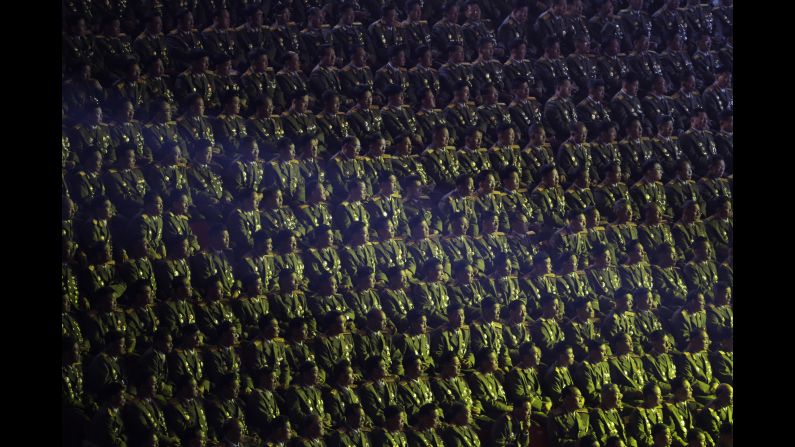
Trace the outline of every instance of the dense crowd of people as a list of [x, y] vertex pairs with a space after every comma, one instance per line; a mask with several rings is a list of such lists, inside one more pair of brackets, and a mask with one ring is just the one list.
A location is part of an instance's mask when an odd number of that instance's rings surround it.
[[733, 183], [732, 2], [688, 0], [421, 0], [324, 2], [317, 0], [63, 0], [62, 103], [62, 445], [78, 447], [165, 446], [387, 446], [724, 447], [733, 445]]

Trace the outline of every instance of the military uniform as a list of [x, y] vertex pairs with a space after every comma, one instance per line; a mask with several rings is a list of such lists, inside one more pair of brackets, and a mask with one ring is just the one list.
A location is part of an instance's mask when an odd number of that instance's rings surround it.
[[639, 119], [643, 128], [648, 127], [648, 122], [642, 107], [640, 99], [636, 96], [631, 96], [622, 89], [612, 98], [610, 104], [614, 120], [620, 125], [622, 130], [626, 131], [632, 119]]
[[440, 429], [433, 429], [421, 430], [410, 426], [406, 435], [408, 447], [440, 447], [444, 446], [444, 442], [440, 434]]
[[707, 329], [707, 315], [706, 311], [692, 312], [683, 307], [671, 317], [670, 328], [678, 346], [683, 347], [687, 344], [693, 331], [699, 329]]
[[652, 272], [655, 292], [660, 294], [662, 305], [672, 309], [680, 306], [684, 304], [688, 291], [679, 268], [673, 266], [664, 268], [659, 266], [654, 266]]
[[309, 85], [311, 88], [312, 92], [316, 97], [320, 98], [324, 92], [331, 91], [337, 94], [342, 94], [342, 84], [340, 71], [335, 67], [332, 66], [328, 67], [317, 64], [312, 70], [309, 77]]
[[579, 409], [571, 412], [556, 411], [548, 420], [548, 433], [553, 445], [557, 447], [571, 446], [576, 445], [579, 439], [593, 432], [587, 409]]
[[712, 156], [717, 155], [717, 149], [712, 132], [707, 130], [701, 131], [691, 128], [682, 134], [680, 138], [680, 142], [683, 152], [693, 165], [694, 174], [701, 176], [706, 175], [709, 166], [709, 160]]
[[329, 377], [338, 361], [345, 360], [355, 363], [354, 340], [352, 334], [348, 332], [344, 332], [333, 336], [323, 335], [318, 337], [315, 343], [315, 350], [318, 367], [325, 369]]
[[672, 358], [668, 353], [648, 353], [643, 356], [643, 365], [649, 381], [653, 382], [659, 386], [663, 395], [669, 395], [672, 390], [670, 382], [676, 378], [677, 370]]
[[703, 101], [698, 91], [694, 91], [690, 93], [686, 93], [681, 90], [672, 95], [671, 99], [673, 100], [678, 113], [675, 115], [675, 128], [680, 129], [688, 129], [689, 127], [690, 118], [696, 109], [703, 107]]
[[657, 123], [660, 117], [667, 116], [672, 116], [677, 112], [673, 101], [667, 95], [658, 95], [653, 92], [649, 92], [649, 94], [641, 100], [642, 109], [646, 118], [652, 123]]
[[109, 406], [105, 406], [98, 410], [93, 419], [90, 426], [88, 436], [89, 442], [93, 441], [97, 445], [119, 447], [125, 447], [127, 444], [126, 428], [122, 419], [120, 409]]
[[630, 179], [640, 179], [643, 175], [642, 169], [645, 162], [655, 157], [650, 139], [646, 137], [642, 137], [635, 140], [623, 139], [619, 144], [619, 149], [621, 152], [623, 162], [622, 171], [628, 173]]
[[220, 334], [218, 332], [221, 324], [225, 321], [232, 323], [240, 332], [240, 325], [227, 302], [217, 300], [202, 302], [196, 306], [196, 317], [198, 325], [202, 332], [207, 336], [208, 340], [215, 341]]
[[[474, 79], [471, 64], [465, 62], [459, 63], [447, 62], [441, 66], [438, 73], [440, 78], [442, 88], [439, 92], [439, 100], [443, 103], [452, 101], [454, 89], [456, 84], [461, 81], [466, 81], [470, 86]], [[449, 41], [445, 46], [449, 45], [452, 41]]]
[[381, 290], [383, 309], [388, 318], [399, 330], [403, 330], [407, 325], [406, 317], [410, 311], [414, 308], [414, 304], [405, 289], [392, 289], [388, 287]]
[[543, 223], [549, 232], [555, 229], [564, 226], [565, 222], [564, 218], [568, 211], [564, 193], [561, 187], [547, 188], [542, 185], [538, 185], [532, 192], [530, 198], [543, 216]]
[[649, 50], [645, 50], [643, 51], [633, 51], [628, 58], [629, 71], [637, 75], [642, 86], [650, 86], [655, 76], [662, 76], [663, 73], [658, 54], [656, 52]]
[[514, 123], [514, 127], [519, 129], [517, 136], [520, 142], [529, 140], [529, 127], [533, 124], [543, 126], [542, 105], [535, 97], [529, 97], [524, 100], [514, 100], [509, 104], [508, 108], [511, 118], [511, 122]]
[[[276, 77], [271, 67], [267, 67], [264, 72], [258, 72], [254, 71], [250, 68], [243, 73], [240, 78], [240, 84], [247, 98], [253, 101], [254, 99], [265, 96], [275, 99], [275, 93], [277, 89]], [[283, 106], [280, 103], [279, 107]]]
[[272, 391], [264, 389], [256, 388], [246, 397], [246, 408], [248, 412], [249, 425], [250, 429], [255, 431], [261, 438], [266, 438], [270, 432], [268, 427], [276, 418], [280, 416], [280, 409], [277, 403], [276, 397]]
[[423, 46], [430, 48], [432, 44], [431, 31], [426, 20], [422, 20], [411, 22], [408, 19], [400, 23], [400, 30], [404, 44], [408, 48], [414, 49]]
[[653, 279], [651, 273], [651, 269], [648, 263], [642, 261], [634, 264], [626, 264], [619, 266], [620, 273], [623, 285], [631, 290], [636, 290], [640, 288], [645, 288], [653, 290]]
[[113, 163], [116, 159], [115, 147], [110, 132], [110, 127], [104, 123], [94, 125], [82, 124], [78, 124], [72, 129], [70, 141], [73, 152], [77, 154], [80, 159], [87, 158], [87, 150], [98, 149], [102, 154], [104, 163]]
[[611, 437], [617, 437], [623, 441], [627, 445], [631, 445], [634, 440], [628, 435], [623, 418], [618, 408], [613, 408], [606, 410], [600, 407], [594, 407], [590, 413], [590, 422], [594, 434], [600, 442], [604, 442]]
[[578, 116], [573, 103], [570, 98], [562, 99], [556, 96], [549, 99], [545, 105], [544, 110], [543, 118], [546, 125], [546, 129], [551, 132], [558, 141], [564, 141], [569, 135], [569, 129], [570, 125], [578, 121]]
[[277, 89], [275, 93], [274, 105], [285, 109], [289, 108], [291, 99], [296, 92], [308, 92], [308, 87], [307, 80], [303, 73], [299, 71], [288, 71], [285, 69], [278, 72], [276, 76]]
[[321, 132], [327, 149], [332, 152], [340, 150], [342, 140], [350, 133], [350, 128], [345, 113], [341, 112], [334, 114], [329, 114], [324, 111], [314, 117], [316, 122], [320, 132]]
[[421, 90], [425, 88], [430, 88], [434, 96], [438, 96], [440, 92], [440, 77], [438, 70], [431, 67], [426, 67], [419, 63], [408, 70], [408, 74], [410, 89], [408, 93], [408, 97], [411, 103], [418, 102]]
[[668, 85], [679, 85], [679, 79], [682, 73], [690, 72], [694, 71], [693, 65], [686, 51], [672, 51], [668, 49], [660, 54], [659, 61]]
[[152, 150], [149, 146], [145, 144], [144, 132], [144, 125], [140, 122], [136, 120], [114, 123], [110, 128], [110, 132], [114, 147], [117, 147], [123, 143], [133, 145], [135, 149], [137, 158], [146, 164], [150, 163], [153, 158]]
[[599, 328], [591, 318], [583, 322], [578, 317], [573, 317], [564, 324], [563, 331], [568, 344], [572, 346], [575, 358], [583, 358], [587, 355], [589, 342], [599, 339], [601, 335]]
[[[290, 111], [282, 113], [282, 122], [285, 134], [294, 140], [306, 134], [316, 134], [320, 131], [313, 114], [307, 113], [288, 112]], [[321, 145], [322, 148], [322, 141], [320, 141]]]
[[542, 351], [542, 353], [547, 354], [544, 358], [548, 358], [557, 346], [565, 341], [565, 334], [556, 320], [543, 317], [539, 317], [533, 327], [532, 334], [534, 342]]
[[[428, 317], [429, 325], [434, 327], [447, 322], [445, 311], [450, 301], [445, 284], [441, 281], [431, 282], [422, 281], [415, 284], [412, 294], [414, 303], [418, 308], [423, 309]], [[429, 258], [420, 258], [424, 260]]]
[[152, 189], [163, 197], [170, 197], [176, 190], [186, 191], [188, 195], [188, 201], [190, 204], [190, 193], [188, 188], [187, 170], [185, 164], [174, 164], [158, 163], [151, 166], [148, 173], [148, 182]]
[[338, 24], [333, 27], [331, 32], [337, 56], [341, 57], [345, 60], [350, 60], [356, 45], [362, 45], [368, 53], [372, 53], [372, 46], [368, 39], [360, 22], [354, 22], [350, 25]]
[[454, 147], [450, 146], [439, 148], [433, 148], [428, 146], [422, 154], [423, 162], [428, 172], [438, 185], [448, 187], [454, 184], [456, 179], [460, 173], [460, 166], [456, 157], [456, 151]]
[[389, 405], [393, 405], [398, 400], [398, 390], [395, 376], [388, 376], [378, 382], [368, 381], [362, 384], [358, 390], [362, 406], [366, 414], [378, 425], [382, 424], [384, 419], [383, 411]]
[[344, 95], [350, 98], [356, 98], [358, 89], [365, 88], [372, 90], [374, 86], [374, 79], [371, 71], [368, 66], [357, 67], [352, 64], [354, 63], [350, 63], [342, 68], [340, 75]]
[[356, 246], [348, 245], [343, 249], [342, 256], [342, 266], [350, 278], [355, 278], [358, 271], [363, 267], [370, 267], [374, 272], [378, 268], [375, 253], [375, 249], [372, 242], [367, 242], [366, 244]]
[[215, 136], [209, 119], [205, 116], [200, 116], [192, 117], [184, 116], [177, 119], [177, 128], [181, 135], [187, 146], [191, 147], [195, 147], [201, 139], [207, 139], [213, 146], [213, 154], [221, 154], [220, 148], [215, 145]]
[[[524, 175], [528, 176], [532, 179], [538, 179], [540, 169], [545, 165], [555, 166], [556, 164], [554, 153], [549, 143], [545, 143], [540, 146], [533, 146], [529, 145], [522, 150], [521, 155], [525, 169]], [[561, 175], [561, 179], [565, 179], [564, 174], [559, 171], [559, 175]]]
[[206, 72], [197, 73], [191, 68], [178, 75], [175, 81], [174, 88], [176, 98], [180, 103], [184, 103], [190, 94], [199, 94], [204, 101], [205, 105], [208, 109], [215, 107], [219, 104], [219, 99], [210, 73]]
[[671, 230], [668, 224], [660, 221], [659, 223], [651, 225], [644, 223], [638, 226], [639, 240], [648, 253], [656, 253], [658, 248], [663, 244], [667, 244], [674, 245], [674, 241]]
[[568, 55], [565, 59], [572, 82], [576, 84], [580, 90], [580, 97], [584, 97], [588, 89], [589, 82], [600, 78], [594, 56], [589, 54], [579, 54], [575, 52]]
[[398, 401], [404, 408], [409, 419], [412, 420], [419, 412], [422, 407], [427, 404], [434, 403], [434, 396], [432, 391], [430, 382], [427, 376], [423, 375], [415, 379], [406, 378], [398, 384]]
[[170, 52], [166, 44], [164, 33], [151, 34], [148, 30], [145, 30], [133, 40], [133, 48], [141, 60], [150, 60], [156, 57], [160, 58], [167, 69], [171, 67], [172, 63], [169, 54]]
[[144, 203], [144, 197], [150, 189], [148, 184], [141, 171], [136, 168], [119, 170], [111, 168], [107, 172], [104, 177], [104, 183], [107, 189], [108, 194], [119, 209], [123, 210], [125, 214], [131, 215], [137, 210], [143, 207]]
[[164, 123], [159, 123], [153, 122], [146, 125], [143, 130], [145, 147], [149, 147], [156, 158], [164, 156], [166, 143], [176, 143], [180, 148], [182, 154], [186, 155], [189, 153], [187, 145], [180, 132], [175, 121], [169, 121]]
[[715, 396], [709, 389], [718, 384], [718, 380], [713, 376], [712, 368], [707, 351], [697, 352], [693, 352], [685, 351], [675, 357], [674, 360], [677, 367], [677, 374], [689, 380], [693, 389], [693, 394], [696, 400], [703, 404], [707, 403]]
[[239, 288], [238, 282], [235, 278], [232, 266], [225, 253], [219, 252], [203, 251], [195, 256], [192, 263], [192, 273], [199, 287], [206, 287], [208, 279], [218, 274], [220, 279], [225, 293], [230, 293], [234, 290]]
[[372, 435], [373, 444], [388, 447], [407, 447], [408, 443], [406, 435], [404, 431], [389, 431], [383, 428], [378, 428]]
[[[575, 108], [579, 120], [583, 122], [588, 130], [589, 134], [598, 135], [600, 131], [600, 126], [604, 123], [612, 121], [611, 115], [611, 111], [608, 105], [595, 100], [590, 96], [586, 96]], [[590, 145], [595, 146], [594, 141]], [[601, 164], [599, 168], [604, 167]]]
[[630, 71], [626, 59], [626, 54], [620, 53], [614, 56], [603, 55], [597, 59], [597, 66], [606, 87], [606, 91], [611, 93], [616, 92], [621, 89], [622, 84], [622, 80], [626, 74]]
[[370, 135], [374, 133], [381, 133], [387, 136], [382, 115], [380, 108], [376, 106], [372, 106], [368, 109], [364, 109], [357, 105], [348, 112], [347, 119], [353, 133], [361, 139], [365, 139]]
[[[259, 370], [265, 367], [269, 367], [275, 371], [278, 383], [284, 386], [290, 385], [291, 379], [291, 371], [287, 359], [287, 351], [285, 340], [280, 337], [275, 337], [271, 339], [259, 338], [243, 344], [242, 354], [241, 358], [246, 370], [251, 372]], [[270, 407], [263, 415], [270, 414], [274, 414], [278, 415], [278, 407], [274, 409]], [[265, 395], [259, 401], [269, 401], [273, 397]], [[259, 391], [255, 388], [254, 392]]]
[[471, 331], [469, 325], [464, 325], [454, 329], [445, 326], [438, 328], [432, 335], [432, 347], [434, 359], [440, 361], [442, 357], [448, 353], [453, 353], [459, 358], [462, 368], [467, 369], [474, 367], [475, 358], [470, 348], [471, 338]]
[[708, 301], [713, 295], [713, 287], [718, 280], [717, 267], [714, 261], [706, 260], [698, 263], [692, 260], [684, 266], [684, 276], [685, 282], [691, 292], [696, 290], [704, 294]]
[[[336, 48], [330, 25], [321, 23], [320, 28], [312, 28], [308, 23], [308, 27], [300, 31], [299, 36], [301, 63], [305, 72], [309, 70], [321, 57], [321, 45], [330, 45]], [[304, 22], [297, 17], [298, 22]]]

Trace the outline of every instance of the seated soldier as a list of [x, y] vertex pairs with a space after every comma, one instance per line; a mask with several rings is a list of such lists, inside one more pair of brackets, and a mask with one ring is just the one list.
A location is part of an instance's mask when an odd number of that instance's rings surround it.
[[383, 423], [379, 424], [379, 428], [375, 430], [371, 437], [375, 445], [381, 445], [390, 447], [407, 446], [407, 439], [404, 430], [404, 426], [406, 417], [406, 413], [402, 406], [393, 404], [384, 407], [383, 414]]
[[564, 447], [580, 445], [580, 440], [593, 433], [588, 412], [583, 406], [584, 400], [580, 391], [575, 385], [569, 385], [561, 390], [561, 397], [560, 406], [554, 410], [548, 419], [548, 423], [547, 428], [552, 445], [558, 447]]
[[672, 227], [672, 233], [674, 238], [677, 254], [684, 263], [692, 259], [694, 255], [693, 248], [696, 239], [701, 238], [708, 238], [707, 228], [705, 222], [700, 218], [703, 208], [698, 201], [692, 200], [688, 200], [683, 206], [681, 217]]
[[662, 178], [662, 169], [660, 163], [653, 159], [644, 162], [641, 172], [640, 178], [630, 189], [630, 194], [637, 209], [643, 211], [642, 217], [645, 217], [645, 212], [646, 208], [649, 203], [654, 203], [658, 205], [663, 216], [669, 219], [674, 215], [668, 205], [663, 183], [660, 181]]
[[382, 426], [384, 422], [384, 412], [389, 402], [397, 402], [397, 389], [396, 376], [389, 376], [382, 357], [376, 355], [369, 358], [364, 364], [363, 369], [365, 376], [365, 380], [359, 387], [358, 392], [362, 407], [365, 409], [369, 419], [377, 426]]
[[652, 266], [652, 273], [654, 284], [654, 291], [659, 294], [660, 300], [660, 308], [661, 316], [666, 318], [685, 303], [688, 292], [680, 268], [676, 266], [677, 256], [676, 252], [673, 246], [669, 244], [662, 244], [658, 249], [656, 259], [656, 264]]
[[[334, 366], [332, 374], [329, 376], [330, 380], [329, 387], [323, 390], [323, 395], [326, 409], [331, 417], [332, 426], [341, 426], [345, 421], [345, 417], [346, 409], [350, 406], [359, 405], [360, 399], [356, 392], [354, 384], [355, 374], [350, 361], [341, 358]], [[365, 415], [364, 423], [369, 426], [373, 425]]]
[[312, 361], [306, 361], [300, 365], [299, 374], [296, 381], [285, 394], [285, 403], [289, 416], [296, 424], [300, 424], [305, 416], [310, 414], [318, 416], [324, 426], [330, 426], [331, 422], [330, 415], [325, 411], [325, 407], [320, 388], [317, 386], [320, 382], [319, 367]]
[[315, 341], [313, 352], [315, 353], [317, 361], [317, 366], [325, 371], [327, 377], [332, 378], [335, 366], [341, 360], [347, 360], [349, 363], [355, 360], [354, 341], [352, 334], [346, 330], [347, 317], [340, 312], [332, 310], [323, 315], [322, 319], [315, 319], [322, 322], [323, 333], [318, 335]]
[[612, 384], [608, 384], [603, 387], [601, 391], [601, 398], [599, 404], [590, 411], [590, 422], [595, 435], [600, 442], [605, 442], [605, 446], [610, 446], [609, 439], [619, 439], [626, 446], [631, 445], [634, 440], [629, 434], [622, 415], [620, 411], [621, 409], [622, 395], [618, 385]]
[[662, 329], [662, 324], [657, 309], [659, 305], [659, 297], [655, 296], [653, 291], [645, 288], [635, 289], [633, 296], [636, 334], [635, 338], [644, 351], [649, 348], [649, 337], [654, 331]]
[[629, 335], [634, 338], [637, 334], [636, 321], [635, 323], [636, 315], [632, 312], [633, 296], [633, 290], [621, 287], [614, 296], [615, 305], [612, 311], [608, 313], [602, 321], [601, 328], [601, 332], [603, 336], [611, 340], [619, 334], [624, 333]]
[[407, 317], [408, 325], [407, 329], [395, 337], [395, 343], [403, 358], [411, 354], [420, 357], [427, 371], [431, 371], [435, 367], [435, 363], [431, 354], [431, 338], [427, 328], [427, 318], [425, 313], [419, 308], [415, 308], [410, 311]]
[[417, 309], [422, 309], [428, 317], [429, 323], [435, 328], [447, 322], [447, 318], [444, 311], [447, 307], [450, 299], [446, 288], [447, 276], [444, 272], [442, 261], [436, 258], [431, 258], [423, 265], [423, 271], [422, 280], [416, 283], [412, 291], [412, 297]]
[[603, 180], [594, 188], [594, 198], [598, 209], [610, 220], [614, 220], [618, 217], [614, 212], [615, 205], [621, 201], [628, 203], [631, 207], [635, 207], [629, 195], [629, 189], [626, 184], [622, 180], [622, 169], [620, 163], [610, 162], [602, 171]]
[[712, 244], [715, 250], [715, 255], [718, 260], [725, 259], [728, 255], [730, 249], [733, 244], [733, 206], [730, 198], [723, 196], [713, 199], [712, 206], [713, 212], [704, 222], [706, 229], [706, 233]]
[[716, 347], [710, 355], [710, 362], [713, 369], [713, 373], [716, 379], [723, 383], [733, 384], [733, 330], [730, 328], [724, 328], [715, 335]]
[[414, 306], [408, 292], [407, 279], [408, 271], [398, 267], [393, 267], [386, 271], [387, 281], [385, 285], [381, 290], [383, 309], [392, 324], [402, 333], [408, 326], [407, 316]]
[[549, 367], [544, 378], [544, 383], [545, 395], [549, 395], [553, 402], [557, 402], [559, 407], [565, 390], [568, 386], [572, 386], [574, 383], [570, 368], [574, 365], [574, 359], [573, 350], [570, 346], [563, 344], [559, 344], [550, 356]]
[[495, 373], [498, 371], [497, 356], [494, 350], [488, 347], [484, 347], [478, 351], [475, 363], [475, 369], [469, 376], [469, 383], [472, 390], [472, 398], [479, 402], [483, 410], [483, 415], [487, 417], [484, 421], [493, 421], [506, 413], [510, 412], [514, 409], [508, 402], [503, 385]]
[[295, 157], [295, 146], [291, 140], [285, 137], [278, 140], [276, 147], [278, 152], [276, 157], [270, 161], [264, 164], [263, 182], [263, 186], [269, 189], [280, 189], [282, 192], [287, 203], [292, 203], [303, 200], [305, 196], [305, 178], [302, 174], [298, 160]]
[[698, 425], [712, 438], [713, 442], [717, 442], [720, 438], [721, 433], [724, 431], [723, 427], [727, 425], [733, 425], [733, 386], [724, 383], [718, 386], [716, 393], [716, 398], [706, 406], [699, 416]]
[[582, 389], [585, 400], [589, 406], [597, 406], [608, 387], [615, 386], [612, 381], [610, 373], [610, 367], [608, 360], [609, 347], [607, 342], [602, 339], [597, 339], [588, 341], [588, 356], [576, 365], [574, 371], [574, 380], [578, 387]]
[[525, 176], [531, 178], [535, 183], [539, 180], [541, 176], [540, 170], [546, 165], [550, 165], [554, 166], [556, 162], [553, 150], [550, 145], [546, 140], [546, 132], [540, 122], [531, 124], [528, 131], [529, 137], [528, 143], [522, 150], [521, 154], [522, 164], [527, 172]]
[[663, 329], [658, 329], [649, 335], [650, 344], [650, 348], [643, 357], [643, 363], [647, 376], [649, 382], [657, 384], [660, 388], [663, 395], [670, 395], [672, 391], [672, 384], [677, 378], [677, 371], [671, 355], [669, 354], [670, 346], [670, 337]]
[[674, 445], [687, 445], [686, 441], [691, 431], [698, 429], [695, 427], [697, 411], [697, 408], [693, 400], [690, 382], [686, 378], [679, 377], [671, 381], [672, 395], [670, 400], [664, 404], [664, 409], [665, 421], [671, 428], [671, 437], [676, 444]]
[[656, 253], [659, 247], [663, 244], [675, 244], [670, 226], [663, 219], [662, 210], [658, 204], [654, 203], [649, 203], [645, 206], [644, 213], [644, 221], [638, 227], [638, 232], [639, 240], [643, 245], [646, 251], [650, 253]]
[[261, 214], [262, 229], [272, 234], [284, 231], [292, 232], [297, 239], [303, 239], [307, 231], [299, 221], [294, 212], [291, 206], [284, 204], [284, 197], [281, 189], [266, 189], [262, 194], [264, 205]]
[[705, 309], [705, 298], [703, 294], [698, 291], [693, 291], [688, 294], [684, 305], [680, 308], [672, 315], [670, 323], [671, 330], [679, 349], [683, 349], [688, 344], [690, 336], [694, 330], [707, 330], [707, 313]]
[[348, 229], [346, 236], [346, 244], [343, 249], [341, 259], [341, 264], [347, 276], [352, 280], [356, 277], [359, 270], [364, 267], [368, 267], [375, 273], [377, 266], [376, 252], [373, 244], [369, 241], [370, 237], [369, 228], [365, 222], [353, 222]]
[[447, 412], [447, 418], [452, 423], [443, 431], [442, 438], [446, 445], [466, 445], [479, 446], [480, 444], [477, 432], [477, 427], [472, 420], [472, 411], [469, 406], [462, 402], [455, 402]]
[[546, 165], [539, 172], [540, 182], [531, 193], [531, 200], [538, 208], [543, 218], [543, 228], [541, 233], [539, 233], [539, 237], [548, 237], [556, 230], [565, 225], [564, 217], [568, 211], [563, 190], [559, 184], [558, 170], [554, 166]]
[[401, 375], [403, 371], [400, 353], [396, 348], [392, 336], [395, 331], [394, 327], [381, 309], [372, 309], [367, 314], [367, 319], [366, 326], [354, 335], [357, 361], [357, 373], [365, 365], [369, 358], [377, 355], [382, 357], [385, 363], [387, 370]]
[[[647, 376], [640, 356], [633, 353], [633, 339], [631, 335], [623, 332], [616, 334], [612, 339], [612, 349], [615, 355], [609, 362], [611, 379], [614, 384], [618, 385], [624, 397], [624, 402], [629, 406], [635, 406], [639, 404], [645, 396], [644, 388], [647, 383]], [[660, 394], [659, 387], [657, 393]]]
[[84, 443], [97, 445], [126, 446], [127, 436], [127, 430], [123, 421], [121, 411], [127, 401], [125, 395], [126, 387], [123, 383], [113, 382], [103, 388], [103, 406], [97, 411], [88, 428], [87, 439]]
[[[667, 429], [667, 424], [665, 424], [663, 402], [660, 389], [656, 384], [649, 382], [643, 388], [643, 400], [641, 404], [634, 408], [631, 415], [629, 425], [629, 431], [635, 439], [639, 445], [648, 446], [656, 446], [657, 430], [652, 428], [661, 423]], [[668, 438], [670, 441], [670, 435], [668, 432]]]
[[344, 300], [342, 294], [338, 293], [337, 288], [338, 283], [336, 277], [330, 273], [322, 273], [314, 279], [312, 289], [314, 292], [308, 299], [310, 310], [316, 321], [322, 321], [327, 313], [331, 311], [336, 311], [342, 313], [345, 318], [346, 322], [345, 326], [351, 330], [355, 330], [355, 313]]
[[636, 289], [644, 287], [649, 289], [653, 289], [653, 279], [650, 266], [642, 243], [637, 240], [632, 240], [626, 245], [627, 255], [627, 259], [619, 268], [620, 273], [624, 287], [632, 291]]
[[476, 236], [479, 232], [479, 228], [477, 216], [475, 212], [475, 206], [477, 199], [473, 193], [474, 181], [470, 175], [466, 174], [462, 174], [455, 179], [455, 189], [451, 191], [442, 197], [438, 205], [442, 220], [446, 223], [445, 229], [451, 224], [453, 214], [458, 213], [463, 213], [471, 225], [469, 229], [469, 235]]
[[257, 374], [267, 367], [272, 373], [275, 386], [282, 388], [290, 384], [291, 374], [286, 354], [286, 346], [284, 338], [280, 338], [279, 321], [270, 314], [268, 314], [259, 319], [257, 331], [249, 334], [248, 340], [243, 343], [241, 356], [245, 370], [250, 373], [255, 391], [260, 385], [260, 381], [264, 378]]
[[304, 274], [305, 266], [297, 246], [297, 239], [295, 235], [288, 230], [282, 230], [275, 234], [274, 238], [277, 242], [275, 251], [273, 257], [273, 271], [274, 277], [279, 277], [281, 272], [285, 269], [292, 269], [298, 276], [297, 283], [299, 288], [303, 290], [308, 290], [309, 280]]
[[511, 359], [508, 351], [508, 347], [505, 343], [503, 337], [503, 325], [499, 322], [501, 304], [491, 297], [486, 297], [481, 302], [481, 318], [474, 321], [472, 339], [472, 351], [479, 352], [485, 348], [491, 349], [497, 356], [499, 363], [499, 372], [501, 379], [504, 374], [512, 365]]
[[732, 286], [725, 282], [719, 280], [714, 287], [714, 296], [712, 301], [707, 307], [707, 326], [708, 332], [714, 336], [724, 329], [733, 329], [733, 321]]
[[440, 365], [442, 365], [441, 358], [449, 353], [454, 354], [458, 359], [461, 366], [468, 370], [474, 367], [474, 356], [470, 347], [472, 337], [470, 326], [465, 324], [464, 308], [460, 303], [452, 302], [447, 307], [447, 314], [448, 322], [433, 332], [431, 339], [431, 346], [434, 359]]
[[671, 207], [675, 219], [683, 217], [685, 206], [688, 201], [696, 201], [700, 206], [700, 210], [704, 210], [704, 202], [698, 190], [697, 184], [692, 178], [692, 165], [690, 161], [684, 158], [680, 158], [677, 162], [675, 175], [665, 186], [667, 201]]
[[692, 333], [686, 347], [675, 358], [675, 362], [678, 376], [688, 379], [693, 387], [693, 393], [694, 397], [699, 404], [704, 405], [708, 404], [714, 398], [719, 385], [719, 381], [714, 376], [712, 372], [712, 366], [709, 360], [708, 348], [710, 340], [706, 330], [702, 329], [696, 329]]
[[600, 339], [600, 329], [596, 324], [593, 304], [595, 300], [589, 299], [583, 299], [575, 301], [572, 307], [575, 313], [565, 324], [563, 329], [567, 341], [573, 347], [576, 359], [582, 359], [591, 351], [588, 347], [592, 341]]
[[690, 291], [698, 291], [704, 294], [707, 299], [711, 300], [714, 286], [718, 279], [717, 265], [712, 256], [712, 248], [710, 243], [705, 237], [698, 237], [693, 243], [694, 257], [684, 266], [684, 280]]
[[423, 374], [424, 367], [421, 358], [412, 354], [408, 354], [403, 360], [404, 375], [398, 384], [397, 395], [397, 400], [406, 410], [409, 421], [413, 422], [420, 409], [422, 406], [433, 402], [434, 398], [431, 388], [429, 379], [427, 375]]
[[523, 398], [529, 399], [534, 412], [537, 418], [544, 419], [546, 415], [552, 407], [552, 402], [548, 395], [543, 394], [541, 383], [542, 379], [540, 370], [541, 350], [536, 346], [528, 341], [519, 346], [519, 352], [517, 361], [512, 369], [506, 373], [505, 387], [507, 395], [511, 400]]
[[486, 295], [486, 290], [480, 282], [476, 278], [476, 274], [472, 264], [466, 258], [453, 263], [453, 277], [447, 285], [448, 294], [452, 303], [457, 303], [463, 306], [468, 321], [473, 321], [480, 316], [480, 302]]

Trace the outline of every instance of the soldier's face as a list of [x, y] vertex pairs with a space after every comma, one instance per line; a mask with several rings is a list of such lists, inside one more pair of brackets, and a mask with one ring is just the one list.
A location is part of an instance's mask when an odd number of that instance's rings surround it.
[[493, 43], [489, 42], [480, 47], [480, 53], [481, 57], [485, 60], [491, 60], [493, 56], [494, 48]]
[[293, 102], [293, 106], [296, 112], [301, 113], [305, 113], [307, 109], [309, 98], [308, 100], [308, 96], [304, 95], [306, 96], [300, 96], [294, 99]]
[[424, 52], [421, 57], [421, 62], [423, 66], [427, 67], [431, 67], [433, 63], [433, 54], [430, 50], [425, 52]]
[[355, 17], [355, 13], [353, 9], [354, 8], [346, 8], [343, 12], [341, 18], [342, 16], [342, 23], [346, 25], [351, 25], [353, 22]]
[[329, 48], [325, 50], [323, 54], [322, 61], [324, 65], [329, 66], [334, 65], [336, 58], [335, 50], [333, 48]]
[[408, 12], [408, 17], [409, 17], [411, 21], [417, 21], [421, 19], [422, 10], [420, 4], [416, 4], [412, 6], [412, 7]]
[[634, 81], [632, 82], [626, 83], [626, 88], [628, 93], [633, 96], [637, 95], [638, 90], [639, 86], [639, 82], [638, 81]]
[[524, 23], [528, 18], [528, 7], [524, 6], [522, 6], [516, 11], [515, 12], [515, 17], [520, 23]]
[[355, 50], [355, 51], [352, 57], [352, 61], [357, 65], [360, 66], [364, 65], [365, 61], [366, 61], [367, 57], [366, 51], [362, 48], [360, 47]]
[[484, 232], [487, 233], [493, 233], [498, 231], [499, 221], [497, 216], [494, 216], [484, 221]]
[[457, 311], [450, 315], [450, 321], [451, 327], [456, 328], [460, 327], [463, 323], [465, 318], [464, 311], [463, 309], [458, 309]]
[[460, 63], [464, 61], [464, 50], [462, 46], [458, 45], [453, 49], [451, 53], [450, 58], [453, 63]]

